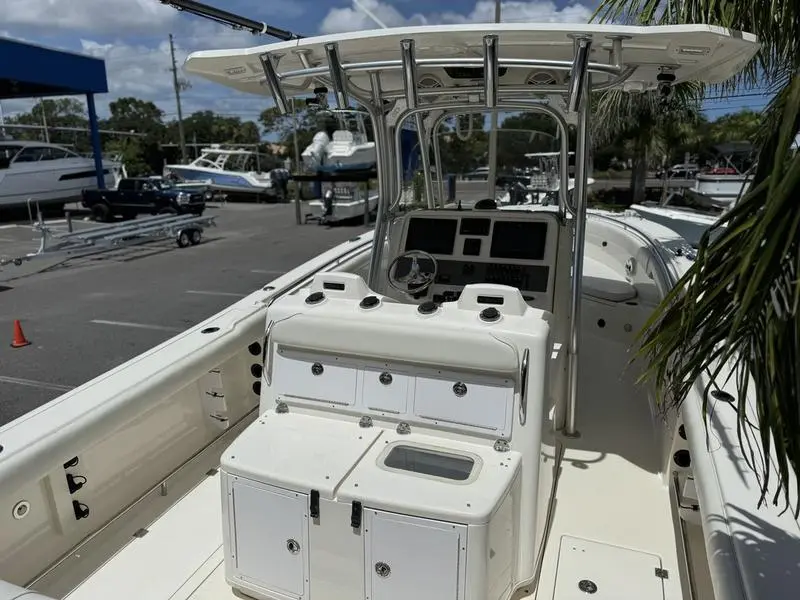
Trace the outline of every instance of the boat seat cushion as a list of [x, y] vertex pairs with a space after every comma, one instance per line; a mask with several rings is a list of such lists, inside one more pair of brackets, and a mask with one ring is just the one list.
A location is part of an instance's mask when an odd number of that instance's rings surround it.
[[499, 334], [491, 331], [479, 332], [449, 328], [411, 326], [411, 324], [379, 322], [343, 318], [333, 319], [326, 316], [304, 313], [299, 313], [287, 318], [276, 321], [272, 333], [272, 339], [275, 343], [302, 350], [318, 351], [341, 355], [462, 369], [494, 373], [516, 374], [519, 368], [519, 358], [515, 346], [499, 338]]
[[616, 271], [612, 268], [596, 259], [585, 256], [582, 275], [583, 294], [596, 298], [613, 302], [622, 302], [634, 299], [637, 294], [636, 288], [627, 280], [623, 274]]

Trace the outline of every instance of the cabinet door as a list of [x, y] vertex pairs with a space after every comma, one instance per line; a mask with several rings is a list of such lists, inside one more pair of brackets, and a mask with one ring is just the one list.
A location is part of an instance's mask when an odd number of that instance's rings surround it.
[[369, 409], [384, 413], [403, 414], [407, 413], [407, 401], [409, 386], [412, 380], [409, 375], [389, 370], [382, 370], [371, 368], [364, 368], [363, 373], [362, 393], [364, 405]]
[[306, 515], [307, 495], [288, 491], [236, 477], [232, 484], [235, 537], [234, 545], [236, 576], [244, 582], [253, 582], [264, 588], [291, 597], [300, 599], [306, 596], [306, 579], [308, 571], [308, 523]]
[[323, 358], [308, 353], [289, 350], [279, 347], [275, 355], [273, 367], [273, 388], [276, 395], [298, 398], [303, 400], [350, 406], [355, 405], [358, 373], [357, 366], [347, 361], [342, 361], [337, 357], [327, 356]]
[[466, 530], [465, 526], [371, 510], [367, 510], [365, 533], [367, 548], [365, 565], [367, 582], [371, 591], [370, 600], [458, 600], [463, 598], [464, 572], [466, 549]]

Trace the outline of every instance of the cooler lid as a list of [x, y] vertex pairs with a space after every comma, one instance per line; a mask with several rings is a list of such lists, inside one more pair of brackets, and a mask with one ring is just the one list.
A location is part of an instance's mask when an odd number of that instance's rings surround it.
[[319, 491], [321, 498], [333, 499], [334, 491], [380, 436], [382, 428], [360, 428], [357, 422], [349, 422], [294, 413], [279, 414], [270, 412], [261, 416], [248, 427], [221, 456], [221, 467], [227, 473], [298, 492]]

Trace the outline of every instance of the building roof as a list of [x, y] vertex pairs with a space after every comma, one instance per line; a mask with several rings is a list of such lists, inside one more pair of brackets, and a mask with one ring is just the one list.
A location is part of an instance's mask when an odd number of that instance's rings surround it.
[[53, 49], [0, 36], [0, 99], [70, 95], [108, 92], [105, 64], [103, 60], [75, 53]]

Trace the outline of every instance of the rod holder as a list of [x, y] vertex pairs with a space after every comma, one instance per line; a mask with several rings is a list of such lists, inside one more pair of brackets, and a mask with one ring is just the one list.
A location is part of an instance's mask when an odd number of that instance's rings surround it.
[[418, 105], [418, 96], [416, 83], [417, 79], [416, 74], [415, 43], [414, 39], [405, 39], [401, 41], [401, 57], [405, 96], [408, 109], [415, 109]]
[[567, 106], [569, 112], [576, 112], [581, 102], [584, 89], [583, 83], [588, 74], [588, 70], [589, 56], [591, 48], [591, 39], [584, 37], [579, 37], [575, 39], [575, 56], [572, 68], [568, 91], [568, 99]]
[[287, 115], [289, 111], [287, 99], [281, 87], [279, 78], [275, 66], [277, 59], [266, 53], [259, 56], [259, 57], [265, 76], [267, 85], [270, 91], [276, 106], [281, 115]]
[[497, 105], [497, 92], [499, 75], [498, 58], [498, 36], [495, 34], [483, 36], [484, 56], [484, 75], [485, 97], [485, 107], [494, 109]]
[[338, 43], [327, 43], [325, 46], [325, 51], [328, 62], [329, 73], [337, 102], [338, 109], [347, 109], [349, 106], [349, 99], [346, 79], [339, 56], [338, 47]]

